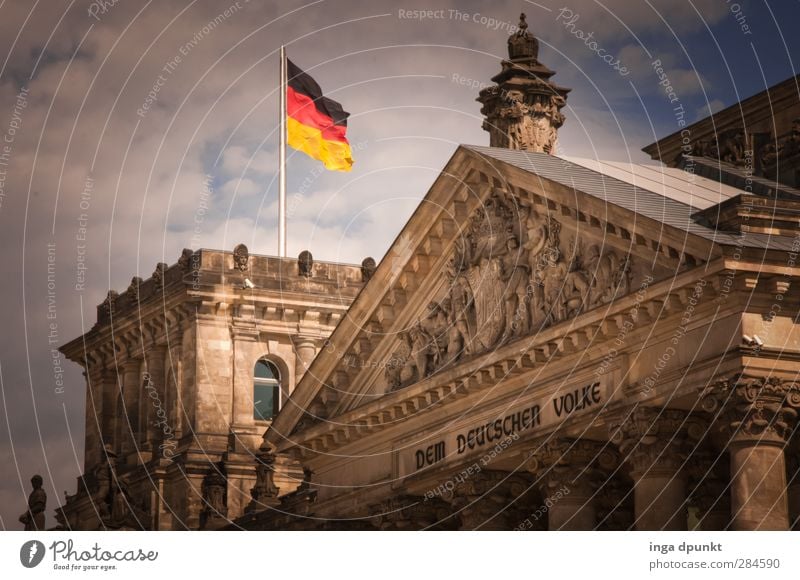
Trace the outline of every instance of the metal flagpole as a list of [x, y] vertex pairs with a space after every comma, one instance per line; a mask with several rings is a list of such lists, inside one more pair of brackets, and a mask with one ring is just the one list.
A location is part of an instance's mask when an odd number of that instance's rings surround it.
[[280, 49], [280, 130], [279, 155], [279, 257], [284, 258], [287, 254], [286, 200], [286, 106], [287, 84], [287, 65], [286, 60], [285, 47], [282, 45]]

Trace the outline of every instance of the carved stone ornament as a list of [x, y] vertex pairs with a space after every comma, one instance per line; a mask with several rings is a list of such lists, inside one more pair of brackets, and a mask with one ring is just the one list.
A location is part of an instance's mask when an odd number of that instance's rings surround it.
[[194, 269], [193, 265], [194, 251], [188, 248], [184, 248], [179, 258], [178, 263], [182, 270], [186, 272], [190, 271]]
[[366, 282], [370, 280], [374, 273], [377, 267], [376, 262], [373, 257], [366, 257], [362, 262], [361, 267], [362, 281], [366, 283]]
[[238, 244], [233, 251], [233, 257], [234, 267], [244, 273], [248, 268], [249, 262], [249, 251], [246, 245], [242, 244]]
[[165, 263], [158, 263], [152, 275], [152, 277], [155, 282], [156, 288], [159, 290], [163, 289], [165, 281], [165, 273], [169, 266]]
[[18, 519], [24, 526], [24, 531], [41, 531], [45, 530], [45, 512], [47, 500], [46, 494], [43, 488], [43, 478], [39, 475], [34, 475], [31, 479], [32, 491], [29, 496], [27, 510]]
[[621, 423], [611, 428], [611, 441], [617, 445], [623, 461], [627, 462], [631, 469], [631, 475], [635, 478], [642, 474], [673, 473], [685, 467], [687, 454], [692, 445], [687, 442], [687, 438], [698, 439], [704, 432], [704, 428], [700, 421], [681, 410], [636, 406]]
[[438, 370], [469, 356], [479, 354], [507, 342], [533, 333], [629, 293], [631, 277], [631, 263], [629, 258], [609, 249], [603, 250], [596, 244], [585, 245], [573, 238], [566, 244], [560, 238], [561, 224], [548, 215], [541, 215], [533, 207], [519, 204], [512, 195], [496, 189], [471, 219], [464, 236], [457, 242], [449, 260], [446, 274], [448, 282], [446, 289], [407, 330], [398, 335], [397, 344], [385, 367], [387, 390], [395, 390], [425, 378]]
[[256, 481], [254, 486], [251, 490], [251, 494], [252, 500], [245, 511], [249, 512], [256, 511], [270, 505], [277, 505], [279, 502], [278, 498], [279, 489], [274, 482], [276, 456], [273, 447], [265, 443], [256, 455]]
[[313, 265], [313, 256], [310, 251], [304, 250], [299, 254], [298, 259], [298, 272], [300, 276], [307, 277], [311, 277], [312, 273]]
[[203, 509], [200, 516], [201, 524], [201, 528], [211, 528], [226, 523], [227, 513], [227, 479], [224, 464], [220, 463], [213, 466], [204, 478], [202, 486], [203, 500]]
[[557, 132], [564, 122], [564, 116], [560, 111], [566, 104], [568, 89], [556, 85], [548, 79], [556, 74], [538, 61], [539, 42], [528, 30], [528, 25], [523, 13], [517, 29], [508, 39], [508, 51], [509, 59], [502, 62], [502, 71], [492, 79], [496, 84], [481, 90], [477, 100], [483, 104], [481, 112], [485, 117], [483, 128], [490, 133], [490, 146], [555, 154], [557, 147]]
[[771, 442], [782, 444], [786, 442], [792, 434], [800, 406], [800, 384], [773, 377], [750, 377], [742, 375], [737, 375], [731, 378], [719, 381], [704, 389], [701, 395], [701, 403], [703, 410], [711, 413], [729, 442]]
[[130, 301], [134, 303], [139, 301], [140, 295], [140, 287], [142, 283], [142, 278], [135, 275], [131, 280], [130, 284], [127, 290], [127, 292], [130, 297]]
[[101, 309], [102, 313], [106, 319], [110, 317], [115, 313], [116, 303], [119, 296], [117, 292], [113, 290], [109, 290], [105, 299], [101, 305]]
[[792, 127], [790, 132], [782, 136], [763, 145], [759, 151], [760, 161], [763, 166], [773, 168], [780, 161], [784, 161], [792, 158], [800, 154], [800, 118], [795, 118], [792, 123]]
[[722, 132], [714, 138], [707, 140], [699, 140], [694, 143], [692, 154], [696, 156], [703, 156], [717, 159], [738, 166], [744, 166], [747, 162], [745, 154], [747, 148], [746, 137], [744, 130], [740, 128]]

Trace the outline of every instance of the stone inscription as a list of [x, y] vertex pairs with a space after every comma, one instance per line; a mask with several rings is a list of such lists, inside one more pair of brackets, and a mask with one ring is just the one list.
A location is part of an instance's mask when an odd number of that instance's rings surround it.
[[479, 422], [475, 425], [456, 430], [411, 448], [399, 451], [399, 469], [401, 475], [408, 475], [444, 461], [454, 461], [493, 446], [498, 442], [510, 438], [518, 438], [522, 433], [561, 422], [573, 415], [590, 409], [599, 408], [604, 398], [600, 381], [559, 393], [540, 402], [529, 403], [513, 410], [502, 417]]

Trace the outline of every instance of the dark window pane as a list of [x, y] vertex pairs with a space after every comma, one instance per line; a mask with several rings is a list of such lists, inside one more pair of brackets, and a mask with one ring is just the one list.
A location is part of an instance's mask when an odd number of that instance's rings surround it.
[[275, 365], [265, 360], [260, 360], [255, 364], [254, 375], [256, 378], [267, 379], [271, 379], [276, 381], [280, 381], [278, 370]]
[[257, 420], [271, 420], [277, 413], [279, 405], [279, 387], [270, 385], [254, 384], [254, 418]]

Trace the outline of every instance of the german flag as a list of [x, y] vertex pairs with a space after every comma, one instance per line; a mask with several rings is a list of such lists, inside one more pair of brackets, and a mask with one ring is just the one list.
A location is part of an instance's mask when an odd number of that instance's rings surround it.
[[341, 104], [323, 96], [321, 89], [315, 80], [287, 59], [287, 70], [288, 76], [286, 106], [288, 145], [307, 154], [312, 158], [322, 161], [327, 169], [341, 171], [350, 171], [353, 163], [351, 150], [346, 135], [348, 113], [343, 110]]

